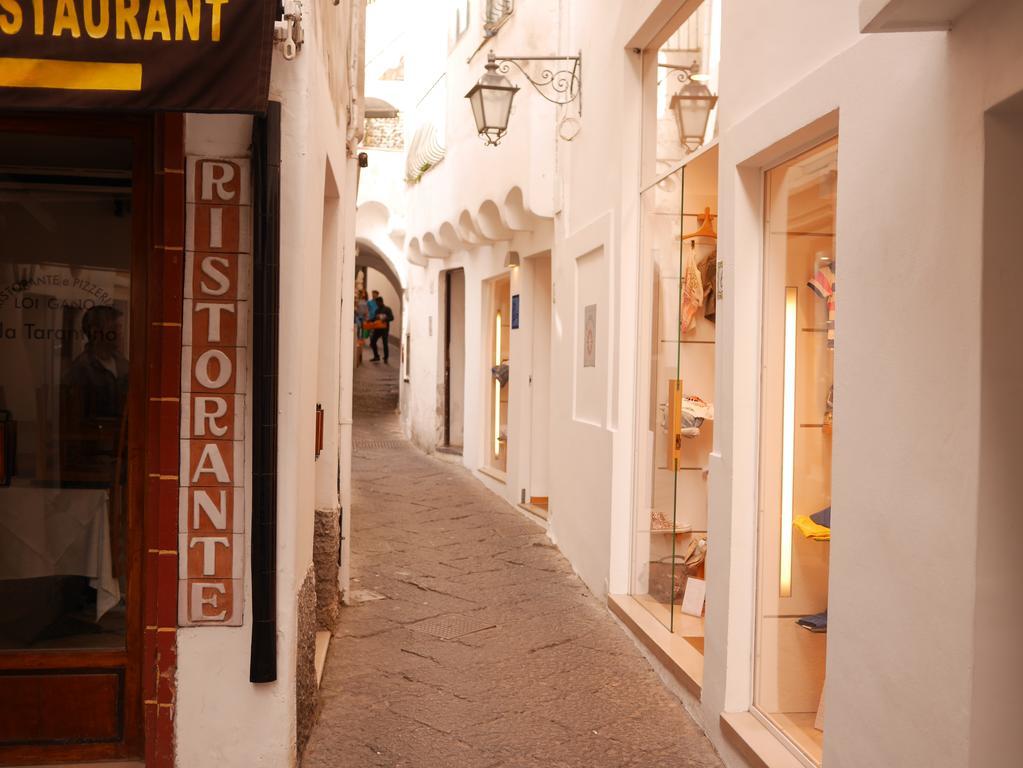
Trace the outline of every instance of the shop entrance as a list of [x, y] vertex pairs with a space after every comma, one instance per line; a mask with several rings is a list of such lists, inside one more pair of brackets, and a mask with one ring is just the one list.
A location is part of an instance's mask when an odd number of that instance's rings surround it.
[[7, 765], [133, 757], [141, 754], [142, 530], [146, 347], [146, 268], [151, 154], [148, 123], [132, 121], [0, 119], [0, 375], [0, 763]]
[[444, 272], [445, 297], [444, 302], [444, 430], [443, 447], [455, 453], [461, 453], [464, 439], [465, 336], [465, 279], [464, 270], [460, 268]]
[[531, 275], [531, 286], [532, 366], [529, 380], [530, 390], [530, 417], [529, 488], [527, 501], [532, 511], [546, 518], [549, 504], [550, 452], [550, 393], [552, 300], [551, 257], [548, 253], [528, 259]]
[[494, 473], [503, 480], [507, 471], [508, 463], [509, 438], [508, 434], [510, 393], [511, 279], [507, 274], [487, 283], [489, 297], [486, 326], [484, 356], [484, 379], [488, 384], [488, 413], [484, 433], [484, 467]]

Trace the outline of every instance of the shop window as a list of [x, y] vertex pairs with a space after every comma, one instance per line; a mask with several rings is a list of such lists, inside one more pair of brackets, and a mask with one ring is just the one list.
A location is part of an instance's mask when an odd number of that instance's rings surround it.
[[507, 472], [508, 452], [508, 424], [510, 393], [510, 361], [511, 299], [510, 277], [504, 276], [489, 283], [490, 295], [487, 323], [487, 348], [484, 360], [486, 366], [485, 379], [488, 383], [488, 400], [489, 404], [485, 438], [485, 466], [502, 473]]
[[461, 40], [468, 30], [470, 23], [470, 0], [450, 0], [451, 6], [451, 11], [449, 35], [449, 52], [453, 50]]
[[130, 517], [127, 505], [132, 231], [132, 146], [129, 140], [3, 134], [0, 138], [0, 356], [0, 443], [0, 650], [119, 649], [125, 646], [128, 561], [127, 528]]
[[648, 391], [646, 412], [639, 426], [639, 469], [633, 555], [632, 596], [673, 633], [682, 636], [702, 655], [705, 574], [704, 561], [708, 550], [707, 489], [709, 457], [713, 446], [717, 280], [717, 149], [713, 149], [660, 181], [642, 195], [644, 279], [643, 306], [648, 307], [639, 335], [648, 341], [640, 347], [648, 361], [643, 367], [641, 391]]
[[835, 236], [838, 139], [833, 139], [765, 173], [765, 244], [760, 483], [760, 515], [758, 553], [758, 601], [754, 709], [780, 729], [800, 752], [819, 764], [822, 756], [831, 506], [831, 464], [834, 417], [834, 374], [837, 258]]
[[[710, 456], [714, 446], [714, 421], [717, 278], [717, 147], [698, 152], [713, 129], [695, 130], [687, 145], [673, 103], [691, 91], [694, 76], [716, 76], [717, 0], [707, 0], [694, 8], [687, 4], [650, 45], [643, 58], [643, 167], [640, 306], [637, 391], [644, 394], [637, 429], [636, 478], [630, 583], [631, 604], [646, 610], [674, 635], [687, 641], [664, 649], [693, 682], [702, 678], [706, 574], [705, 561], [712, 544], [708, 538], [708, 488]], [[714, 101], [707, 100], [702, 120], [709, 121]]]

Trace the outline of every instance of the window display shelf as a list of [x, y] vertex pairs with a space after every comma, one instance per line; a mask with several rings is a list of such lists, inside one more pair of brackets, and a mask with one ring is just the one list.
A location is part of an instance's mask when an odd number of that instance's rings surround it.
[[673, 533], [676, 535], [689, 534], [693, 532], [691, 525], [684, 525], [682, 526], [677, 526], [673, 529], [668, 528], [660, 529], [653, 528], [647, 532], [653, 535], [660, 534], [669, 535]]

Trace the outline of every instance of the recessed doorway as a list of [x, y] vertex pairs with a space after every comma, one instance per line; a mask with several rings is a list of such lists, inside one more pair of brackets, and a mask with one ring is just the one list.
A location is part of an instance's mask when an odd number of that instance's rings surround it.
[[447, 271], [443, 274], [444, 297], [444, 414], [442, 447], [448, 452], [460, 454], [463, 448], [464, 438], [465, 376], [465, 271], [460, 268]]

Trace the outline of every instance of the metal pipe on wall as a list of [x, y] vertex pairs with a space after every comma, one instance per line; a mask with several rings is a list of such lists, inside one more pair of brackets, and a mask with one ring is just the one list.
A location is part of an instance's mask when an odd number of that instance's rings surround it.
[[253, 503], [251, 541], [252, 609], [252, 629], [250, 659], [250, 683], [267, 683], [277, 680], [276, 638], [277, 622], [277, 482], [280, 232], [281, 146], [281, 103], [270, 101], [265, 115], [256, 115], [253, 124], [254, 235], [253, 240], [253, 400], [252, 491]]

